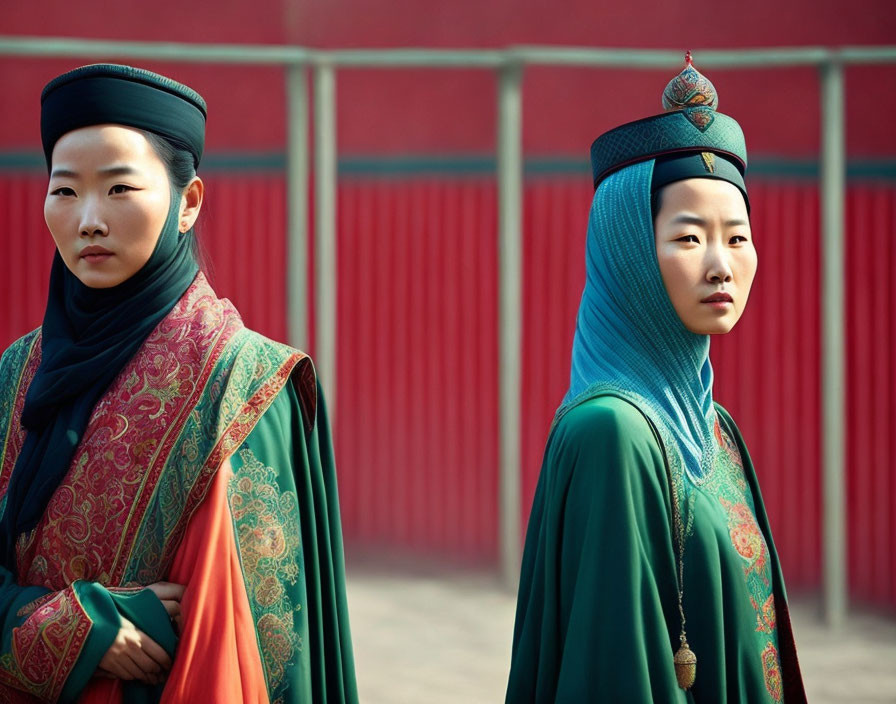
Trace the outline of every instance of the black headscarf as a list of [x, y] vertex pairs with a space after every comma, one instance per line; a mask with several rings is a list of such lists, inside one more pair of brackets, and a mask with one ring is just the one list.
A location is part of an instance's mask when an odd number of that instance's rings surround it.
[[[180, 194], [172, 190], [170, 209], [153, 253], [141, 270], [117, 286], [104, 289], [88, 288], [68, 270], [57, 251], [52, 264], [48, 300], [42, 327], [41, 362], [27, 393], [21, 420], [27, 434], [8, 486], [5, 511], [0, 519], [0, 564], [16, 574], [15, 542], [18, 536], [35, 528], [66, 472], [97, 402], [154, 328], [167, 315], [192, 282], [199, 268], [193, 254], [193, 231], [183, 234], [178, 229]], [[42, 96], [42, 135], [49, 168], [54, 144], [66, 131], [97, 124], [119, 124], [155, 132], [179, 148], [189, 148], [197, 165], [202, 152], [203, 133], [197, 131], [196, 120], [183, 118], [200, 110], [204, 127], [205, 105], [195, 92], [159, 75], [125, 66], [95, 65], [69, 72], [49, 83]], [[182, 109], [170, 110], [173, 100], [188, 104]], [[128, 102], [136, 96], [140, 104]], [[135, 94], [131, 84], [140, 86]]]

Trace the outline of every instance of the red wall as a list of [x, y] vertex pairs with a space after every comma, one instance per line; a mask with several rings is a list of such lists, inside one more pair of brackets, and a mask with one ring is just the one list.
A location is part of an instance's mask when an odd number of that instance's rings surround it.
[[337, 451], [345, 531], [351, 542], [370, 546], [401, 547], [432, 554], [488, 562], [496, 560], [498, 435], [497, 378], [497, 191], [491, 179], [457, 180], [427, 178], [410, 181], [344, 181], [339, 190], [339, 288], [337, 390]]
[[847, 497], [851, 536], [849, 559], [852, 595], [860, 600], [896, 605], [896, 476], [893, 471], [893, 458], [896, 453], [896, 373], [892, 367], [896, 345], [896, 290], [891, 284], [896, 256], [896, 188], [878, 186], [853, 191], [849, 194], [848, 209], [854, 219], [846, 255], [848, 271], [847, 324], [846, 333], [848, 342], [847, 381], [850, 400], [847, 433], [850, 478]]

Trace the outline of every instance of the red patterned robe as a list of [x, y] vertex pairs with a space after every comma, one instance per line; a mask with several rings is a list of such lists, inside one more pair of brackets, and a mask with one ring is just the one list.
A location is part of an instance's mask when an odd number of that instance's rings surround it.
[[[341, 702], [357, 700], [345, 598], [343, 561], [335, 476], [325, 411], [310, 358], [246, 329], [229, 301], [218, 299], [201, 274], [98, 401], [67, 473], [34, 531], [20, 537], [17, 547], [18, 581], [0, 569], [0, 700], [13, 703], [56, 701], [200, 701]], [[0, 514], [5, 508], [7, 485], [26, 433], [19, 423], [26, 392], [40, 362], [40, 330], [12, 344], [0, 361]], [[173, 654], [175, 664], [165, 685], [157, 687], [97, 678], [95, 669], [117, 633], [124, 616]], [[187, 585], [183, 601], [184, 625], [179, 641], [159, 600], [143, 586], [159, 581], [173, 581]]]

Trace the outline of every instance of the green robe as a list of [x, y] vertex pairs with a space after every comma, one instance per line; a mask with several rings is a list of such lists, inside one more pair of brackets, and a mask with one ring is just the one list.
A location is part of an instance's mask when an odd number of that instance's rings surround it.
[[[17, 544], [17, 579], [0, 567], [0, 701], [16, 704], [43, 701], [77, 701], [126, 617], [176, 657], [177, 639], [161, 602], [144, 586], [165, 579], [192, 516], [205, 497], [222, 462], [229, 457], [233, 473], [227, 484], [227, 502], [270, 701], [296, 704], [355, 703], [357, 698], [346, 598], [335, 468], [325, 406], [311, 361], [305, 355], [245, 329], [231, 304], [214, 296], [202, 274], [150, 337], [97, 404], [66, 476], [50, 500], [41, 523]], [[0, 358], [0, 514], [4, 510], [6, 488], [26, 431], [19, 424], [25, 394], [40, 360], [39, 330], [14, 343]], [[127, 682], [123, 698], [127, 704], [158, 701], [162, 688]]]
[[[675, 493], [694, 497], [683, 505], [683, 522], [693, 519], [684, 554], [684, 608], [688, 641], [697, 658], [696, 684], [687, 692], [678, 687], [673, 662], [681, 628], [678, 607], [677, 552], [673, 538], [672, 494], [664, 455], [652, 425], [634, 405], [618, 397], [601, 396], [582, 403], [562, 417], [549, 436], [527, 533], [518, 600], [507, 702], [644, 702], [805, 702], [790, 626], [781, 572], [752, 465], [737, 428], [723, 409], [717, 405], [719, 453], [708, 483]], [[671, 471], [682, 490], [683, 473], [672, 464]]]

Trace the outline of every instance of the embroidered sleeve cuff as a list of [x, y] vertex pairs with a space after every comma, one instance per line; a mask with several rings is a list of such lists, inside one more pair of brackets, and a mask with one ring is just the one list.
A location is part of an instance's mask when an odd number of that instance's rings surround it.
[[87, 623], [86, 636], [83, 640], [75, 661], [62, 687], [59, 697], [61, 703], [74, 702], [95, 672], [101, 660], [113, 642], [120, 628], [121, 621], [110, 593], [102, 586], [93, 582], [77, 581], [69, 588], [73, 593], [73, 601], [77, 603]]
[[74, 702], [94, 674], [100, 662], [117, 635], [123, 617], [131, 621], [137, 627], [160, 645], [173, 657], [177, 639], [163, 605], [150, 589], [107, 589], [96, 583], [76, 582], [75, 586], [82, 605], [93, 625], [76, 664], [66, 682], [60, 697], [60, 702]]

